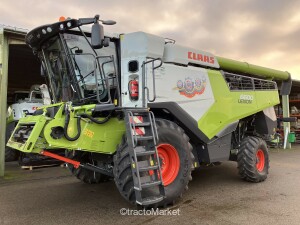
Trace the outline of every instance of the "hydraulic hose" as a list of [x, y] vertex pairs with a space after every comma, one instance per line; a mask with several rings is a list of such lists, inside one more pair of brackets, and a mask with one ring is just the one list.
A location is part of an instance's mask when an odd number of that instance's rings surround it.
[[93, 122], [99, 124], [103, 124], [107, 122], [110, 119], [111, 115], [110, 113], [105, 119], [104, 119], [100, 121], [87, 114], [82, 114], [78, 115], [77, 120], [77, 133], [75, 137], [70, 137], [67, 132], [69, 124], [70, 118], [70, 113], [67, 109], [66, 111], [66, 116], [64, 128], [64, 134], [65, 138], [69, 141], [73, 141], [77, 140], [80, 136], [81, 132], [81, 126], [80, 121], [82, 116], [82, 118], [87, 118], [91, 120]]
[[110, 119], [111, 115], [110, 113], [105, 119], [104, 119], [100, 121], [87, 114], [80, 114], [80, 117], [87, 118], [91, 120], [93, 122], [99, 124], [103, 124], [105, 123]]
[[80, 115], [77, 119], [77, 133], [75, 137], [70, 137], [67, 132], [70, 119], [70, 113], [67, 109], [66, 111], [66, 116], [64, 128], [64, 135], [66, 139], [70, 141], [74, 141], [78, 139], [79, 138], [81, 133], [81, 129], [80, 120], [81, 120]]

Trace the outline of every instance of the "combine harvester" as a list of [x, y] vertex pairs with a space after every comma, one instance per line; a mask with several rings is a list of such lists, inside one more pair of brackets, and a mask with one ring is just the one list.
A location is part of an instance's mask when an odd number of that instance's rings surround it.
[[[67, 162], [72, 173], [79, 179], [87, 183], [101, 183], [113, 177], [120, 194], [129, 202], [149, 207], [164, 207], [175, 202], [183, 193], [192, 177], [190, 172], [201, 165], [230, 160], [237, 161], [239, 174], [243, 180], [254, 182], [262, 182], [268, 177], [269, 159], [266, 141], [274, 131], [276, 124], [276, 117], [273, 106], [279, 104], [278, 88], [273, 79], [281, 80], [283, 93], [288, 95], [291, 85], [291, 79], [289, 73], [214, 56], [206, 52], [181, 46], [165, 38], [142, 32], [129, 33], [116, 36], [105, 35], [102, 24], [111, 26], [116, 22], [100, 20], [97, 14], [94, 18], [68, 19], [55, 23], [38, 27], [27, 34], [26, 41], [41, 61], [44, 74], [47, 78], [52, 100], [55, 104], [44, 106], [37, 110], [34, 115], [22, 118], [8, 141], [8, 146], [23, 152], [37, 153]], [[66, 149], [66, 158], [55, 154], [58, 149]], [[92, 24], [91, 32], [82, 31], [82, 26]]]

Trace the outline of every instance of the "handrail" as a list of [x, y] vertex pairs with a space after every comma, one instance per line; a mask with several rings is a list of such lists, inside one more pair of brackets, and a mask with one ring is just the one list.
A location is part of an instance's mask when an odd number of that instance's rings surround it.
[[[162, 62], [163, 63], [161, 58], [156, 58], [148, 61], [144, 61], [142, 65], [142, 75], [143, 79], [142, 83], [143, 93], [143, 106], [144, 108], [146, 104], [145, 99], [145, 89], [147, 92], [147, 101], [150, 102], [154, 102], [156, 98], [156, 94], [155, 77], [155, 70], [162, 66]], [[146, 72], [145, 68], [146, 64], [150, 64], [148, 63], [152, 63], [152, 75], [153, 93], [153, 97], [154, 98], [150, 99], [150, 93], [149, 89], [146, 85]], [[154, 67], [154, 62], [159, 60], [160, 61], [159, 65], [155, 66]]]

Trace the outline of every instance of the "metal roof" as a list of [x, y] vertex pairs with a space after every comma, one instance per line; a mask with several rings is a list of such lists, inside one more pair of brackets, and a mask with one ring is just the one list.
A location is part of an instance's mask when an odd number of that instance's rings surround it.
[[0, 28], [2, 28], [4, 30], [8, 31], [12, 31], [22, 33], [27, 33], [29, 30], [25, 28], [16, 27], [3, 24], [0, 24]]
[[8, 25], [2, 24], [0, 24], [0, 31], [4, 31], [5, 32], [18, 34], [22, 35], [26, 35], [27, 34], [29, 30], [28, 29], [16, 27]]

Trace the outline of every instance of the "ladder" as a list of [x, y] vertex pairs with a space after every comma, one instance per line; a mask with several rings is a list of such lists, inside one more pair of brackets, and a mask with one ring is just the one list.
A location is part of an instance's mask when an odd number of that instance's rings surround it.
[[156, 147], [158, 139], [158, 135], [153, 112], [152, 112], [145, 108], [135, 109], [124, 109], [126, 128], [126, 133], [129, 149], [129, 153], [131, 161], [131, 166], [133, 178], [136, 201], [137, 204], [145, 206], [154, 204], [162, 201], [165, 197], [165, 193], [158, 153]]

